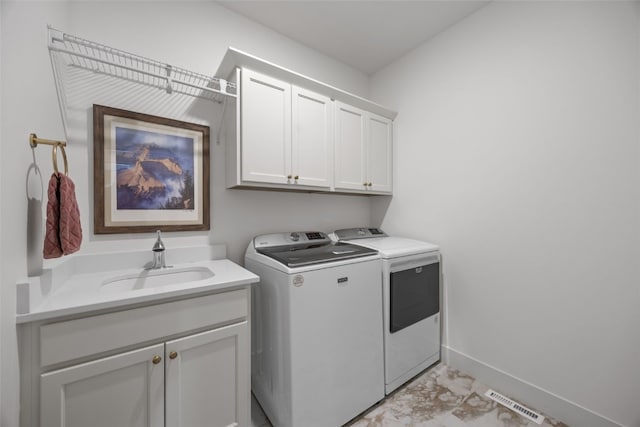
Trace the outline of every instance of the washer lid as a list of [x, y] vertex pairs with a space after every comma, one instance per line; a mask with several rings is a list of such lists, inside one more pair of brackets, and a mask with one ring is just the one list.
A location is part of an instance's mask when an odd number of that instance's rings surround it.
[[376, 250], [371, 248], [339, 242], [335, 243], [312, 245], [268, 248], [255, 249], [260, 253], [273, 259], [291, 268], [331, 262], [334, 261], [352, 259], [377, 254]]

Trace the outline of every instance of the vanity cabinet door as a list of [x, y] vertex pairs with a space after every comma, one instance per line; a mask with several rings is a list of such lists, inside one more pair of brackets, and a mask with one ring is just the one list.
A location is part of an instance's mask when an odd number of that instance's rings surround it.
[[166, 427], [184, 427], [203, 426], [218, 427], [234, 425], [243, 426], [250, 425], [250, 358], [248, 322], [239, 323], [186, 337], [167, 342], [165, 347], [166, 373]]
[[41, 375], [40, 425], [50, 427], [112, 427], [116, 426], [139, 427], [164, 427], [164, 364], [162, 358], [164, 351], [164, 344], [159, 344], [46, 373]]

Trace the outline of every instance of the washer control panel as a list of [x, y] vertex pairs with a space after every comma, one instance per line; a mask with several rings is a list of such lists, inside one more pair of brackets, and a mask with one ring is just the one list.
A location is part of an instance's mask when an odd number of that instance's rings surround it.
[[310, 231], [295, 231], [291, 232], [287, 232], [261, 235], [254, 237], [254, 245], [255, 249], [281, 247], [288, 247], [305, 246], [313, 244], [326, 244], [332, 242], [324, 232]]

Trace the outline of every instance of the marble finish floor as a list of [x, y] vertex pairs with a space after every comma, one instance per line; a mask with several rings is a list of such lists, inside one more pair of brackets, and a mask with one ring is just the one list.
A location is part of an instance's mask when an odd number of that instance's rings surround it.
[[[468, 375], [443, 364], [439, 364], [420, 375], [387, 397], [376, 406], [347, 424], [350, 427], [517, 427], [536, 427], [540, 425], [529, 420], [483, 395], [490, 388]], [[272, 427], [254, 398], [252, 398], [252, 427]], [[545, 416], [542, 427], [569, 427], [565, 424], [549, 418]], [[529, 408], [538, 412], [537, 408]]]

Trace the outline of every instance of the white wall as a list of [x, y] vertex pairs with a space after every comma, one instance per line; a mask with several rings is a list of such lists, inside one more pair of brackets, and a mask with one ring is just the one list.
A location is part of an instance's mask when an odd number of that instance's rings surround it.
[[[2, 71], [3, 47], [2, 38], [0, 38], [0, 99], [3, 99]], [[3, 317], [3, 302], [2, 293], [0, 290], [0, 322]], [[4, 128], [3, 127], [2, 102], [0, 102], [0, 129]], [[3, 348], [2, 341], [0, 338], [0, 367], [2, 366], [2, 358]], [[0, 224], [2, 224], [2, 216], [3, 206], [2, 199], [0, 196]], [[2, 34], [2, 13], [3, 9], [0, 3], [0, 34]], [[0, 158], [0, 190], [2, 187], [2, 162]], [[4, 262], [3, 257], [0, 256], [0, 271], [4, 271]], [[0, 424], [2, 423], [3, 415], [2, 405], [0, 405]], [[3, 383], [2, 369], [0, 368], [0, 384]], [[0, 402], [2, 402], [2, 387], [0, 387]], [[0, 133], [0, 148], [3, 144], [2, 136]], [[0, 336], [1, 338], [1, 332], [2, 326], [0, 323]], [[0, 284], [2, 283], [0, 278]]]
[[[46, 24], [81, 37], [206, 74], [215, 72], [228, 46], [236, 47], [362, 96], [367, 96], [368, 84], [367, 76], [241, 17], [211, 2], [21, 2], [1, 1], [1, 104], [2, 118], [0, 155], [2, 216], [0, 223], [2, 269], [0, 279], [1, 325], [1, 426], [15, 426], [18, 422], [18, 360], [15, 331], [15, 284], [18, 279], [48, 266], [41, 258], [44, 211], [42, 193], [52, 171], [50, 148], [42, 145], [33, 151], [27, 145], [28, 134], [33, 131], [43, 138], [65, 139], [46, 44]], [[164, 236], [169, 263], [172, 247], [225, 242], [228, 246], [229, 259], [240, 261], [251, 237], [256, 234], [294, 229], [316, 229], [324, 231], [366, 223], [370, 220], [369, 200], [365, 197], [229, 190], [224, 189], [224, 146], [217, 146], [212, 139], [211, 154], [212, 182], [211, 197], [212, 219], [210, 232], [169, 233]], [[103, 79], [69, 79], [69, 144], [67, 149], [71, 176], [75, 182], [84, 232], [82, 253], [112, 251], [122, 249], [151, 249], [153, 235], [127, 235], [93, 236], [92, 218], [93, 212], [91, 128], [90, 109], [93, 102], [210, 125], [213, 135], [217, 130], [221, 108], [215, 104], [173, 97], [157, 91], [152, 93], [118, 82], [106, 87]], [[40, 175], [30, 165], [36, 161]], [[29, 197], [32, 209], [28, 212]]]
[[[8, 2], [0, 2], [2, 26], [1, 30], [2, 58], [0, 64], [2, 71], [0, 84], [2, 92], [1, 98], [2, 118], [0, 154], [0, 196], [3, 206], [0, 227], [0, 253], [3, 263], [0, 273], [0, 340], [2, 344], [0, 373], [1, 379], [0, 426], [17, 426], [19, 402], [18, 385], [18, 357], [16, 348], [15, 317], [15, 284], [18, 277], [26, 276], [27, 232], [27, 197], [25, 185], [28, 177], [28, 169], [33, 160], [27, 142], [28, 134], [34, 131], [52, 138], [62, 135], [54, 88], [49, 77], [50, 67], [46, 50], [46, 41], [42, 28], [49, 18], [58, 18], [65, 8], [58, 9], [53, 6], [40, 8], [34, 3], [19, 4]], [[51, 169], [44, 150], [40, 150], [42, 170], [49, 174]]]
[[639, 426], [640, 361], [640, 238], [639, 25], [638, 4], [629, 2], [494, 2], [375, 75], [372, 80], [371, 98], [400, 112], [396, 121], [396, 180], [393, 200], [374, 199], [372, 216], [388, 233], [413, 236], [438, 243], [442, 248], [446, 296], [447, 346], [452, 362], [510, 388], [504, 391], [538, 405], [572, 425], [611, 425], [611, 421], [628, 426]]

